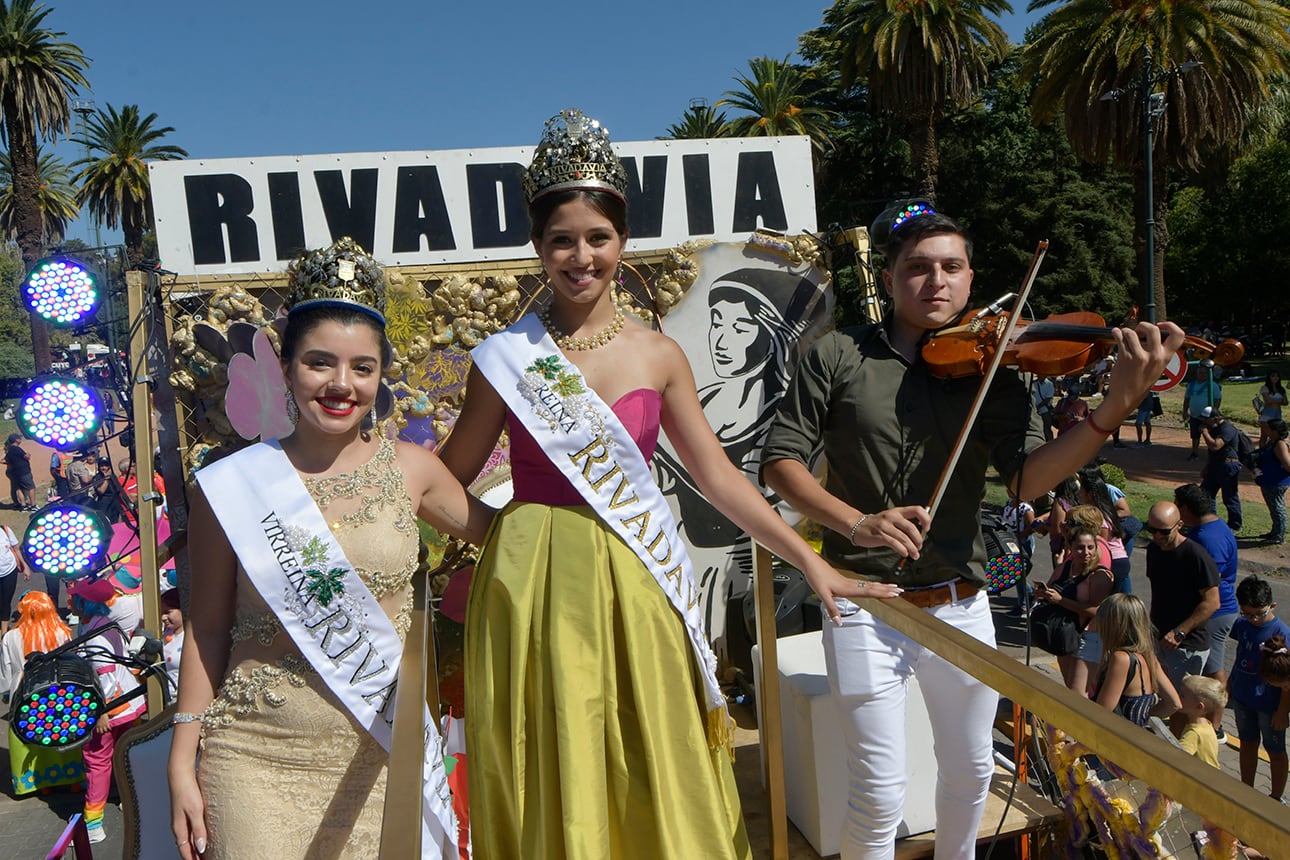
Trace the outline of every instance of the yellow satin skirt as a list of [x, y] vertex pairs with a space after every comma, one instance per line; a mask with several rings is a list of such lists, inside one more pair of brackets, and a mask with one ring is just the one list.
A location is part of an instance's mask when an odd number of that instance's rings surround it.
[[635, 554], [587, 508], [512, 502], [495, 520], [471, 584], [466, 627], [466, 727], [472, 841], [476, 860], [635, 860], [751, 858], [727, 749], [709, 749], [701, 684], [683, 622]]

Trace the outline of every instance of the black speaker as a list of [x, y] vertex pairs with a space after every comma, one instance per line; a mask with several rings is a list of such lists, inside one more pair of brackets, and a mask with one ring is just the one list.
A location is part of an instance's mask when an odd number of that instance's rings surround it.
[[[822, 619], [819, 599], [811, 590], [802, 572], [790, 567], [775, 567], [773, 571], [774, 609], [777, 638], [821, 629]], [[751, 647], [757, 642], [755, 596], [748, 578], [743, 591], [732, 594], [727, 604], [727, 651], [732, 664], [751, 680], [752, 669]]]

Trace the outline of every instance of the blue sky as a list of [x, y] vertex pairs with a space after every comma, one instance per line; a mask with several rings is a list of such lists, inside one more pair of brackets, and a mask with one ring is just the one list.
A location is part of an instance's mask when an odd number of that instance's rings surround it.
[[[820, 23], [825, 0], [646, 0], [642, 3], [481, 0], [313, 0], [223, 0], [161, 3], [129, 0], [45, 0], [53, 9], [45, 24], [81, 47], [90, 61], [88, 98], [98, 106], [135, 104], [176, 130], [166, 139], [199, 158], [526, 145], [535, 143], [545, 119], [563, 107], [576, 106], [601, 119], [618, 140], [653, 139], [681, 117], [692, 97], [717, 101], [754, 56], [782, 57], [796, 52], [797, 36]], [[1022, 11], [1002, 21], [1012, 41], [1020, 41], [1029, 17]], [[80, 147], [64, 142], [56, 150], [67, 162], [82, 156]], [[88, 226], [79, 223], [69, 234], [88, 241]]]

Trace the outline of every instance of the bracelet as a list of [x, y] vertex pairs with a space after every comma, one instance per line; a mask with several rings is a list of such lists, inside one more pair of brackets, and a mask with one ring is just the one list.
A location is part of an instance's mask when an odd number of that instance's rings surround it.
[[176, 712], [172, 717], [172, 722], [176, 724], [182, 724], [196, 722], [201, 722], [203, 718], [202, 714], [187, 712]]
[[851, 526], [849, 534], [849, 542], [854, 546], [854, 541], [855, 533], [858, 527], [870, 518], [871, 514], [862, 514], [860, 518]]
[[1104, 437], [1108, 437], [1114, 434], [1114, 429], [1106, 429], [1098, 425], [1094, 419], [1094, 413], [1090, 412], [1085, 421], [1090, 427], [1099, 433]]

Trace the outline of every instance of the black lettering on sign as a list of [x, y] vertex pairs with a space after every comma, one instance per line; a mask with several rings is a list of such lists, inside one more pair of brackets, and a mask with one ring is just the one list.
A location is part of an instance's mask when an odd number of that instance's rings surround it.
[[751, 232], [761, 226], [770, 229], [784, 231], [789, 228], [772, 152], [741, 152], [738, 159], [732, 231], [736, 233]]
[[[522, 185], [525, 167], [517, 163], [499, 164], [468, 164], [466, 170], [473, 248], [517, 247], [527, 243], [530, 231]], [[499, 188], [501, 192], [501, 207], [499, 207]]]
[[314, 171], [314, 177], [323, 211], [331, 237], [335, 240], [347, 236], [355, 240], [359, 245], [370, 253], [374, 253], [378, 174], [377, 168], [365, 168], [351, 171], [350, 178], [351, 189], [347, 197], [342, 170]]
[[[254, 208], [252, 188], [244, 178], [235, 174], [184, 176], [185, 192], [194, 262], [199, 265], [254, 261], [260, 260], [257, 229], [250, 215]], [[225, 256], [225, 228], [228, 236], [229, 260]]]
[[294, 172], [271, 173], [267, 176], [270, 198], [270, 209], [273, 222], [276, 260], [291, 260], [305, 249], [305, 235], [298, 174]]
[[628, 177], [627, 196], [630, 235], [639, 238], [654, 238], [662, 235], [666, 183], [667, 155], [642, 157], [643, 168], [638, 170], [636, 159], [629, 158], [622, 160]]
[[689, 154], [682, 157], [682, 165], [686, 201], [688, 233], [692, 236], [713, 234], [715, 230], [713, 210], [709, 159], [706, 154]]
[[436, 166], [426, 165], [398, 168], [392, 244], [392, 253], [413, 253], [420, 250], [422, 235], [426, 238], [429, 251], [455, 250], [456, 247]]

